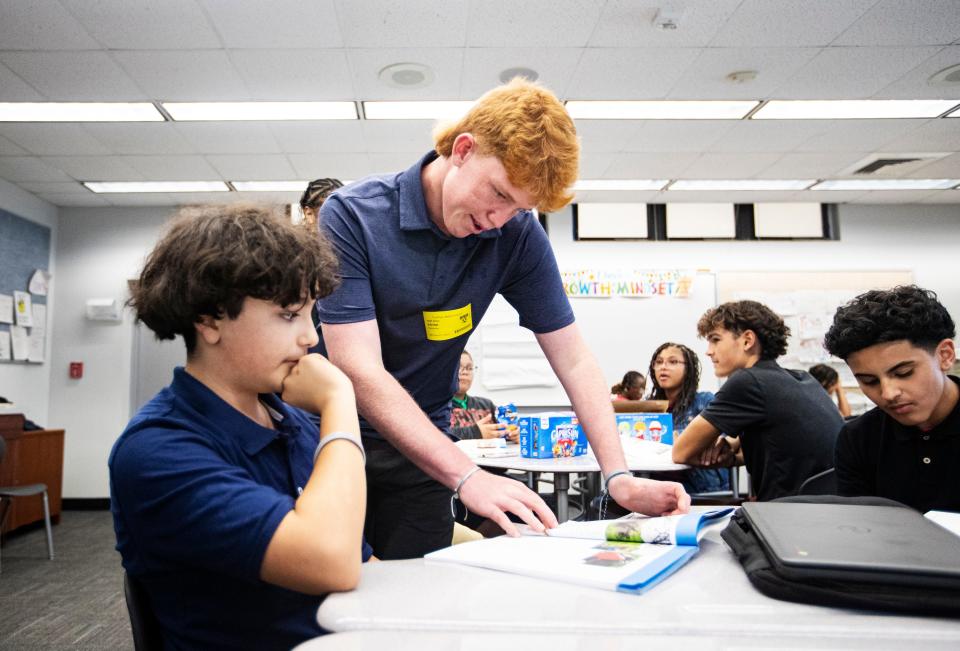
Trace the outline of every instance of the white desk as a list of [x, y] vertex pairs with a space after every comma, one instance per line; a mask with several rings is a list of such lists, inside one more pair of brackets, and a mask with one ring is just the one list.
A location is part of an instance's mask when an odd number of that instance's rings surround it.
[[711, 641], [753, 640], [769, 648], [918, 649], [925, 651], [960, 648], [960, 621], [906, 616], [812, 606], [769, 599], [753, 588], [733, 555], [723, 545], [715, 531], [705, 537], [700, 554], [647, 594], [631, 595], [451, 564], [429, 564], [421, 559], [364, 564], [358, 590], [329, 596], [318, 610], [319, 625], [330, 631], [409, 631], [458, 634], [485, 633], [573, 636], [638, 636], [631, 647], [657, 636], [696, 638], [702, 642], [684, 648], [722, 648], [702, 644]]
[[[482, 457], [476, 440], [463, 440], [456, 443], [458, 447], [480, 466], [487, 468], [511, 469], [535, 473], [554, 473], [554, 490], [557, 501], [557, 521], [564, 522], [569, 518], [568, 495], [570, 481], [568, 476], [572, 473], [599, 473], [601, 468], [591, 449], [584, 455], [565, 458], [549, 458], [541, 459], [520, 457], [519, 445], [508, 445], [508, 449], [514, 450], [516, 454], [512, 456], [500, 457]], [[626, 460], [629, 470], [644, 474], [680, 470], [689, 466], [672, 462], [670, 446], [664, 444], [624, 437], [622, 441]]]

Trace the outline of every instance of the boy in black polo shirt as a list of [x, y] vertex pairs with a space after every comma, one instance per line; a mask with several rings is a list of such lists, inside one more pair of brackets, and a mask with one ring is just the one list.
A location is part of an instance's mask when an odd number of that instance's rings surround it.
[[840, 495], [874, 495], [896, 500], [919, 510], [960, 510], [960, 379], [946, 374], [956, 359], [954, 321], [932, 291], [913, 286], [901, 286], [890, 290], [865, 292], [838, 310], [824, 341], [829, 353], [846, 360], [864, 393], [877, 407], [844, 426], [837, 440], [835, 463]]
[[[783, 369], [774, 361], [785, 352], [790, 331], [781, 318], [767, 307], [755, 301], [740, 301], [723, 304], [707, 311], [697, 324], [699, 335], [708, 340], [707, 354], [713, 362], [716, 376], [728, 378], [711, 403], [687, 427], [672, 447], [674, 462], [707, 467], [731, 465], [735, 459], [745, 464], [752, 477], [757, 498], [763, 501], [795, 494], [804, 480], [831, 467], [836, 435], [844, 421], [819, 382], [806, 372]], [[739, 434], [733, 437], [721, 436], [721, 432]]]

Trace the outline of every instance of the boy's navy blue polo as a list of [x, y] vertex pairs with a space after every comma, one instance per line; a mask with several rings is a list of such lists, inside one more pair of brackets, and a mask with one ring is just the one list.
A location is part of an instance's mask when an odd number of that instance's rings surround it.
[[[137, 413], [114, 446], [110, 456], [111, 508], [124, 569], [143, 584], [166, 636], [166, 648], [288, 648], [323, 633], [314, 619], [321, 599], [270, 585], [258, 578], [264, 554], [281, 520], [294, 508], [294, 502], [311, 475], [319, 433], [306, 414], [269, 394], [260, 397], [270, 410], [276, 430], [264, 428], [240, 413], [179, 367], [172, 382]], [[371, 552], [365, 545], [364, 561]]]
[[[393, 175], [372, 177], [337, 191], [321, 206], [320, 225], [338, 253], [342, 283], [334, 293], [316, 303], [320, 323], [343, 324], [377, 319], [384, 367], [406, 389], [439, 429], [448, 430], [450, 398], [456, 390], [459, 358], [467, 340], [497, 293], [501, 293], [520, 315], [520, 324], [536, 333], [552, 332], [573, 323], [574, 319], [546, 233], [529, 211], [513, 218], [501, 228], [462, 238], [448, 237], [429, 219], [421, 181], [421, 169], [438, 157], [432, 151], [406, 171]], [[423, 313], [453, 311], [461, 318], [469, 305], [469, 328], [448, 339], [429, 339]], [[380, 438], [362, 418], [363, 435]]]

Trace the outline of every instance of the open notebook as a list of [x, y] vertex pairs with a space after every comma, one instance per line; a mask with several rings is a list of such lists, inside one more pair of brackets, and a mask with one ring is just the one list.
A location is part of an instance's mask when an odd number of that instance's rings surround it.
[[524, 529], [527, 534], [515, 539], [504, 536], [457, 545], [428, 554], [425, 559], [431, 562], [450, 562], [617, 591], [640, 593], [654, 586], [692, 558], [698, 550], [698, 543], [708, 526], [725, 522], [734, 509], [724, 508], [710, 511], [676, 516], [650, 517], [632, 514], [616, 520], [585, 522], [567, 522], [543, 535]]

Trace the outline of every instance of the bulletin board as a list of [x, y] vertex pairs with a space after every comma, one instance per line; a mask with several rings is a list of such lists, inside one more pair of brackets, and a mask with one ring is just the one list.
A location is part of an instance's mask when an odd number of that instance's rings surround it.
[[[10, 212], [0, 209], [0, 295], [13, 297], [14, 291], [27, 292], [31, 278], [36, 270], [49, 270], [51, 232], [48, 227], [22, 218]], [[3, 359], [1, 363], [42, 362], [45, 357], [46, 295], [32, 294], [30, 299], [34, 309], [34, 316], [41, 315], [44, 323], [37, 323], [27, 331], [32, 339], [35, 335], [39, 344], [31, 346], [30, 360], [21, 360]], [[0, 326], [0, 338], [9, 338], [11, 334], [11, 324], [3, 322]]]
[[[589, 348], [596, 357], [609, 387], [619, 381], [627, 370], [638, 370], [646, 376], [651, 354], [662, 342], [669, 341], [685, 344], [702, 354], [706, 346], [697, 339], [696, 322], [706, 309], [716, 305], [716, 276], [709, 272], [697, 272], [689, 296], [685, 298], [662, 296], [644, 298], [619, 296], [580, 298], [571, 297], [570, 301], [578, 324]], [[470, 393], [489, 398], [497, 405], [511, 403], [519, 407], [554, 408], [569, 409], [570, 402], [532, 333], [519, 326], [519, 315], [501, 296], [497, 296], [467, 344], [478, 370]], [[716, 390], [716, 383], [709, 360], [701, 354], [703, 372], [701, 386], [706, 390]]]
[[768, 306], [780, 315], [791, 330], [787, 353], [777, 361], [782, 367], [806, 370], [815, 364], [824, 363], [836, 369], [854, 415], [862, 413], [873, 406], [859, 390], [851, 371], [843, 361], [828, 354], [823, 347], [823, 338], [832, 321], [837, 308], [859, 294], [872, 289], [885, 289], [913, 282], [913, 272], [908, 270], [874, 271], [769, 272], [763, 271], [718, 273], [718, 301], [723, 302], [741, 300], [756, 300]]

